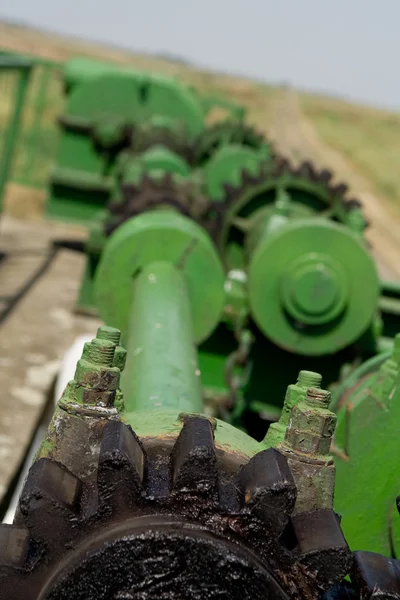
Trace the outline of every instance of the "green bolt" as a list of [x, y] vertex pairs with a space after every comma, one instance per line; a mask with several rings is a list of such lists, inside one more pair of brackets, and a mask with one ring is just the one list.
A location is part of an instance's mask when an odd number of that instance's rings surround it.
[[267, 447], [274, 447], [285, 439], [286, 430], [289, 422], [291, 411], [298, 402], [305, 400], [307, 388], [319, 388], [322, 382], [322, 377], [320, 374], [310, 371], [303, 370], [299, 372], [297, 383], [289, 385], [285, 396], [284, 403], [279, 421], [270, 425], [266, 436], [263, 442], [263, 446]]
[[118, 367], [121, 372], [124, 370], [126, 362], [127, 356], [127, 351], [124, 347], [120, 346], [117, 346], [115, 350], [114, 359], [114, 366]]
[[113, 405], [118, 387], [119, 388], [120, 370], [114, 366], [115, 343], [108, 340], [95, 338], [90, 342], [85, 344], [81, 358], [78, 362], [74, 378], [75, 386], [75, 400], [81, 404], [92, 404], [105, 407]]
[[115, 344], [109, 341], [95, 338], [90, 342], [85, 344], [86, 353], [88, 362], [92, 362], [94, 364], [104, 366], [112, 366], [114, 358], [115, 348]]
[[328, 409], [331, 398], [331, 392], [316, 388], [308, 388], [304, 399], [294, 406], [291, 412], [289, 424], [287, 428], [284, 443], [293, 451], [311, 455], [317, 457], [324, 456], [328, 456], [337, 418], [335, 414]]
[[294, 514], [310, 510], [332, 508], [335, 483], [335, 469], [333, 460], [329, 453], [337, 418], [335, 414], [328, 409], [332, 394], [328, 391], [313, 387], [309, 387], [304, 398], [295, 405], [292, 410], [284, 441], [277, 445], [277, 449], [286, 456], [297, 487], [297, 497]]
[[127, 353], [126, 349], [119, 345], [121, 336], [121, 331], [115, 328], [107, 326], [102, 326], [98, 328], [96, 338], [108, 340], [112, 342], [116, 345], [114, 356], [113, 366], [118, 367], [122, 373], [124, 369], [126, 363]]
[[322, 381], [322, 377], [319, 373], [303, 370], [299, 372], [297, 383], [298, 387], [307, 388], [311, 387], [314, 388], [320, 388]]
[[97, 339], [102, 339], [107, 340], [113, 342], [117, 347], [120, 342], [121, 334], [120, 330], [115, 328], [103, 325], [98, 328], [96, 336]]

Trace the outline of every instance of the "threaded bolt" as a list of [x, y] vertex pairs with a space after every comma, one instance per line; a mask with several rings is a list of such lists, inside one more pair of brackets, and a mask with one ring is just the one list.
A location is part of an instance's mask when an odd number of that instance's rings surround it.
[[114, 366], [119, 368], [121, 372], [124, 370], [126, 362], [127, 354], [127, 350], [121, 346], [117, 346], [115, 350], [114, 359]]
[[331, 393], [328, 391], [313, 387], [309, 387], [306, 392], [305, 401], [311, 406], [318, 406], [324, 408], [328, 408], [331, 400]]
[[320, 388], [322, 381], [322, 377], [319, 373], [303, 370], [299, 372], [297, 383], [299, 386], [307, 388]]
[[120, 330], [112, 327], [106, 326], [100, 326], [97, 331], [96, 338], [106, 340], [113, 342], [117, 347], [120, 342], [121, 334]]
[[115, 348], [115, 344], [108, 340], [95, 338], [90, 342], [85, 345], [85, 349], [87, 356], [88, 361], [101, 366], [107, 366], [111, 367], [113, 364]]

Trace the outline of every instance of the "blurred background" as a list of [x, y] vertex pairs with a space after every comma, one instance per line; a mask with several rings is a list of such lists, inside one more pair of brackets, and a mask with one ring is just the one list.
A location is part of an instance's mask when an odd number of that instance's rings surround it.
[[[9, 3], [0, 2], [0, 50], [36, 56], [37, 65], [31, 78], [28, 102], [5, 205], [10, 214], [29, 218], [41, 213], [45, 196], [44, 190], [57, 144], [56, 119], [62, 108], [61, 83], [57, 68], [67, 58], [79, 54], [175, 75], [207, 93], [222, 95], [246, 105], [249, 111], [249, 120], [276, 143], [280, 151], [294, 160], [309, 158], [320, 165], [327, 166], [363, 200], [367, 214], [372, 216], [394, 274], [398, 270], [386, 237], [400, 204], [400, 172], [397, 158], [400, 136], [400, 81], [393, 64], [399, 45], [397, 30], [400, 14], [400, 5], [393, 0], [322, 3], [318, 0], [244, 1], [206, 0], [198, 4], [183, 0], [138, 2], [127, 0], [99, 3], [92, 0], [71, 0], [63, 2], [19, 0]], [[6, 125], [10, 95], [3, 92], [0, 107], [0, 136]]]

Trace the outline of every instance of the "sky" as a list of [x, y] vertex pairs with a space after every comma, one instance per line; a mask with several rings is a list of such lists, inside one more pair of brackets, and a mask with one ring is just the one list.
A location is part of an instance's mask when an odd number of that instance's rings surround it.
[[400, 110], [400, 71], [397, 61], [400, 54], [400, 0], [110, 0], [0, 0], [0, 19], [6, 18], [95, 41], [102, 41], [137, 51], [149, 53], [167, 53], [185, 58], [199, 66], [246, 76], [268, 83], [285, 82], [299, 88], [337, 95], [348, 99]]

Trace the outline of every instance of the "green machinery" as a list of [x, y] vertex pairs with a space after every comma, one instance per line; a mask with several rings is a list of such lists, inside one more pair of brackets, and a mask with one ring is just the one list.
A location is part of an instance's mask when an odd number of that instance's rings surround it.
[[59, 401], [46, 436], [36, 456], [20, 498], [19, 509], [12, 526], [0, 525], [0, 588], [9, 600], [140, 598], [226, 598], [327, 600], [371, 597], [399, 598], [399, 561], [369, 552], [351, 554], [333, 508], [335, 469], [330, 449], [337, 416], [329, 410], [331, 392], [321, 389], [321, 378], [316, 372], [300, 371], [297, 383], [288, 387], [285, 404], [288, 419], [275, 425], [273, 441], [270, 434], [260, 443], [230, 424], [207, 414], [201, 384], [202, 375], [195, 346], [210, 336], [220, 320], [225, 301], [223, 264], [207, 232], [192, 220], [171, 210], [150, 211], [129, 219], [111, 235], [103, 251], [95, 280], [95, 299], [102, 318], [121, 327], [100, 326], [96, 338], [86, 344], [72, 380]]
[[5, 100], [9, 94], [10, 100], [4, 102], [3, 113], [5, 112], [6, 119], [5, 123], [0, 122], [2, 142], [0, 145], [0, 208], [2, 207], [3, 197], [11, 168], [22, 115], [27, 88], [33, 64], [29, 59], [16, 56], [11, 56], [4, 54], [0, 51], [0, 72], [1, 76], [0, 81]]
[[133, 151], [140, 152], [156, 144], [168, 145], [186, 158], [192, 166], [205, 160], [209, 151], [221, 141], [220, 136], [210, 135], [206, 143], [198, 147], [197, 142], [205, 127], [206, 116], [213, 106], [223, 106], [236, 121], [243, 121], [244, 109], [226, 101], [199, 96], [194, 89], [167, 77], [124, 69], [84, 59], [72, 59], [65, 67], [64, 76], [66, 96], [66, 112], [60, 119], [62, 133], [57, 161], [51, 180], [51, 197], [48, 206], [48, 215], [82, 221], [90, 220], [98, 209], [103, 206], [110, 193], [116, 164], [116, 156], [128, 145]]
[[[137, 251], [157, 254], [167, 243], [157, 227], [164, 228], [164, 220], [179, 213], [202, 227], [216, 247], [224, 270], [224, 300], [210, 299], [204, 307], [205, 313], [222, 305], [217, 323], [196, 339], [203, 397], [207, 414], [220, 418], [262, 440], [270, 423], [279, 419], [287, 383], [296, 380], [299, 371], [305, 366], [323, 374], [325, 386], [335, 393], [335, 405], [340, 415], [336, 457], [339, 476], [345, 481], [352, 462], [350, 447], [358, 447], [362, 416], [354, 424], [349, 393], [340, 401], [349, 374], [352, 382], [371, 363], [375, 374], [390, 356], [394, 335], [399, 328], [399, 290], [396, 285], [381, 282], [363, 235], [367, 225], [357, 200], [346, 198], [346, 185], [331, 185], [331, 174], [305, 163], [296, 169], [274, 152], [271, 144], [236, 116], [209, 127], [205, 123], [205, 111], [194, 91], [168, 79], [143, 80], [143, 76], [77, 60], [66, 66], [67, 114], [61, 120], [64, 131], [59, 158], [52, 182], [49, 212], [66, 218], [91, 217], [86, 251], [88, 258], [78, 303], [79, 310], [102, 315], [106, 323], [127, 331], [126, 319], [131, 292], [129, 281], [122, 282], [125, 265]], [[361, 506], [353, 506], [352, 493], [343, 482], [336, 494], [337, 508], [344, 517], [345, 532], [350, 542], [389, 554], [393, 544], [392, 510], [398, 482], [393, 474], [390, 493], [387, 487], [375, 505], [384, 520], [375, 526], [382, 532], [379, 542], [373, 527], [361, 533], [356, 521], [365, 519], [370, 505], [364, 483], [357, 488], [365, 499]], [[149, 212], [157, 214], [158, 224], [139, 232], [134, 217]], [[367, 474], [373, 459], [371, 446], [361, 451], [362, 467], [357, 466], [357, 472]], [[64, 197], [57, 197], [62, 169], [67, 169], [76, 188], [63, 186]], [[100, 192], [98, 186], [77, 188], [89, 176], [108, 184]], [[103, 280], [103, 310], [94, 292], [95, 281]], [[90, 122], [86, 119], [94, 97], [102, 97]], [[377, 410], [388, 403], [381, 397], [374, 406]], [[136, 98], [141, 88], [142, 105]], [[355, 520], [349, 506], [359, 515]], [[140, 267], [132, 265], [131, 275]], [[198, 273], [200, 287], [204, 276]], [[366, 439], [373, 433], [367, 428]]]
[[77, 309], [100, 316], [105, 324], [92, 342], [86, 345], [73, 380], [64, 392], [26, 483], [13, 527], [1, 530], [0, 576], [11, 598], [41, 599], [66, 598], [289, 598], [400, 598], [399, 526], [395, 500], [399, 492], [397, 424], [399, 367], [399, 288], [395, 285], [381, 282], [364, 237], [365, 222], [358, 201], [346, 199], [346, 186], [332, 186], [330, 174], [305, 163], [296, 169], [274, 152], [269, 142], [243, 123], [241, 114], [213, 126], [206, 126], [204, 104], [194, 91], [167, 80], [79, 61], [66, 66], [67, 111], [61, 120], [63, 131], [58, 161], [52, 177], [48, 215], [85, 222], [89, 227], [86, 265]]

